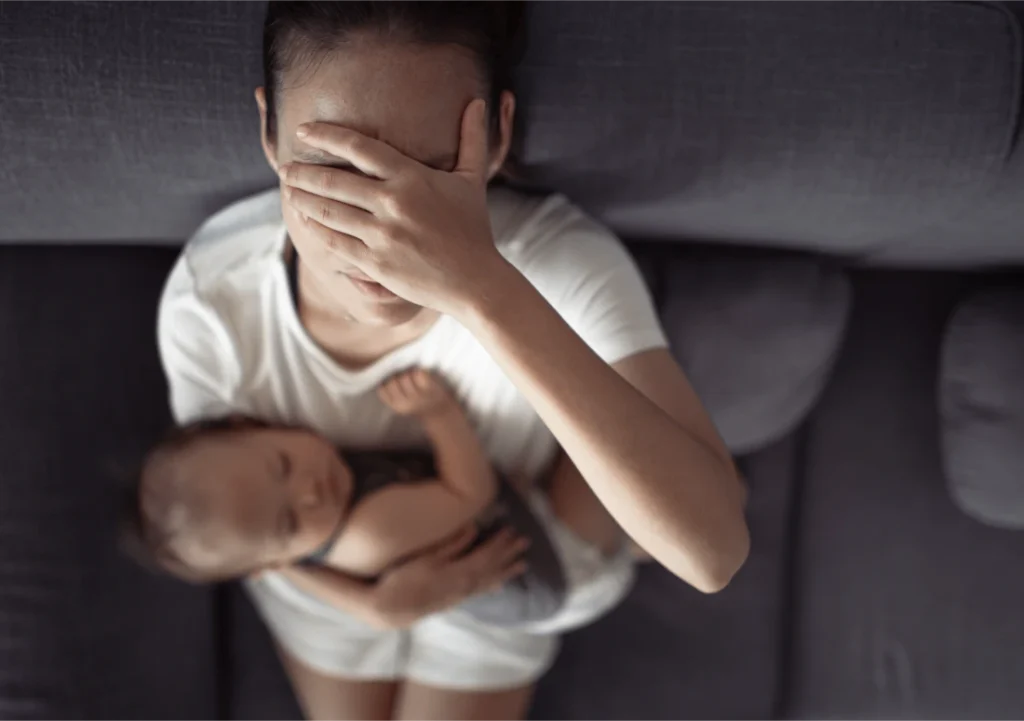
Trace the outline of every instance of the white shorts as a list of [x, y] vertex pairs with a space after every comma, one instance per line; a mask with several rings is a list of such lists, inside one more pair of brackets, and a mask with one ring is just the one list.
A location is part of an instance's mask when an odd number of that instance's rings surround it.
[[535, 491], [530, 502], [547, 529], [567, 573], [568, 593], [564, 606], [553, 618], [518, 628], [491, 627], [456, 609], [426, 617], [407, 630], [379, 630], [295, 587], [276, 574], [267, 574], [246, 584], [253, 601], [279, 644], [293, 657], [322, 674], [356, 680], [410, 680], [429, 686], [470, 691], [494, 691], [519, 687], [535, 682], [549, 669], [558, 651], [558, 634], [593, 622], [619, 604], [631, 589], [636, 571], [627, 548], [609, 559], [573, 533], [555, 517], [542, 493]]

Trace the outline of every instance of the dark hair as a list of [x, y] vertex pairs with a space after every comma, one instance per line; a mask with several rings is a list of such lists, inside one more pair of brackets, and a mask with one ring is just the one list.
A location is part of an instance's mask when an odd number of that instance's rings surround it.
[[511, 89], [511, 74], [522, 50], [523, 2], [433, 1], [410, 2], [365, 0], [334, 2], [272, 1], [268, 3], [263, 33], [263, 64], [267, 111], [267, 135], [272, 138], [276, 131], [276, 104], [285, 70], [297, 63], [308, 63], [343, 44], [350, 33], [368, 31], [427, 45], [454, 44], [469, 49], [477, 58], [487, 86], [492, 125], [496, 123], [498, 114], [494, 112], [502, 91]]
[[176, 532], [166, 527], [162, 519], [155, 518], [145, 512], [145, 500], [154, 497], [163, 497], [161, 504], [166, 507], [178, 497], [179, 489], [163, 487], [158, 484], [147, 483], [147, 469], [167, 455], [185, 450], [199, 439], [227, 435], [241, 431], [271, 427], [268, 423], [252, 417], [234, 415], [218, 418], [202, 420], [172, 429], [147, 455], [124, 495], [119, 539], [122, 551], [142, 566], [152, 571], [168, 573], [181, 579], [195, 583], [213, 582], [228, 579], [203, 575], [190, 567], [175, 554], [171, 546]]

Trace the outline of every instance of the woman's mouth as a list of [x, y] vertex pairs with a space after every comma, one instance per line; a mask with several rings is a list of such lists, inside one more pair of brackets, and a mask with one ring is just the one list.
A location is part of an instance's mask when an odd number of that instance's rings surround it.
[[380, 284], [375, 282], [354, 277], [349, 275], [349, 279], [356, 288], [362, 293], [367, 296], [377, 300], [386, 301], [397, 300], [398, 296], [393, 293]]

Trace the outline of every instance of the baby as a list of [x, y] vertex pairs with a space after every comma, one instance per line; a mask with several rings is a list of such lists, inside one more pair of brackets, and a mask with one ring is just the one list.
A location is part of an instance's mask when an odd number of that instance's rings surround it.
[[398, 562], [448, 538], [475, 519], [480, 529], [478, 544], [507, 524], [531, 541], [525, 557], [529, 570], [496, 592], [472, 598], [462, 606], [479, 619], [505, 626], [541, 620], [556, 613], [566, 596], [564, 572], [549, 537], [522, 497], [495, 473], [462, 407], [439, 378], [424, 370], [413, 370], [392, 378], [379, 389], [380, 399], [399, 415], [415, 417], [422, 425], [434, 452], [341, 452], [317, 433], [237, 416], [185, 426], [152, 451], [144, 463], [130, 515], [129, 534], [157, 567], [192, 583], [222, 581], [297, 562], [322, 564], [353, 576], [374, 578]]

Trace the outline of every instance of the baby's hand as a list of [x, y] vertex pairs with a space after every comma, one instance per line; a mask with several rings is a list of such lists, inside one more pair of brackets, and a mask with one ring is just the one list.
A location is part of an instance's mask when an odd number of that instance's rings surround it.
[[384, 383], [378, 391], [379, 398], [396, 413], [405, 416], [418, 416], [422, 417], [436, 415], [458, 408], [456, 400], [442, 381], [434, 374], [425, 370], [417, 369], [398, 374]]

